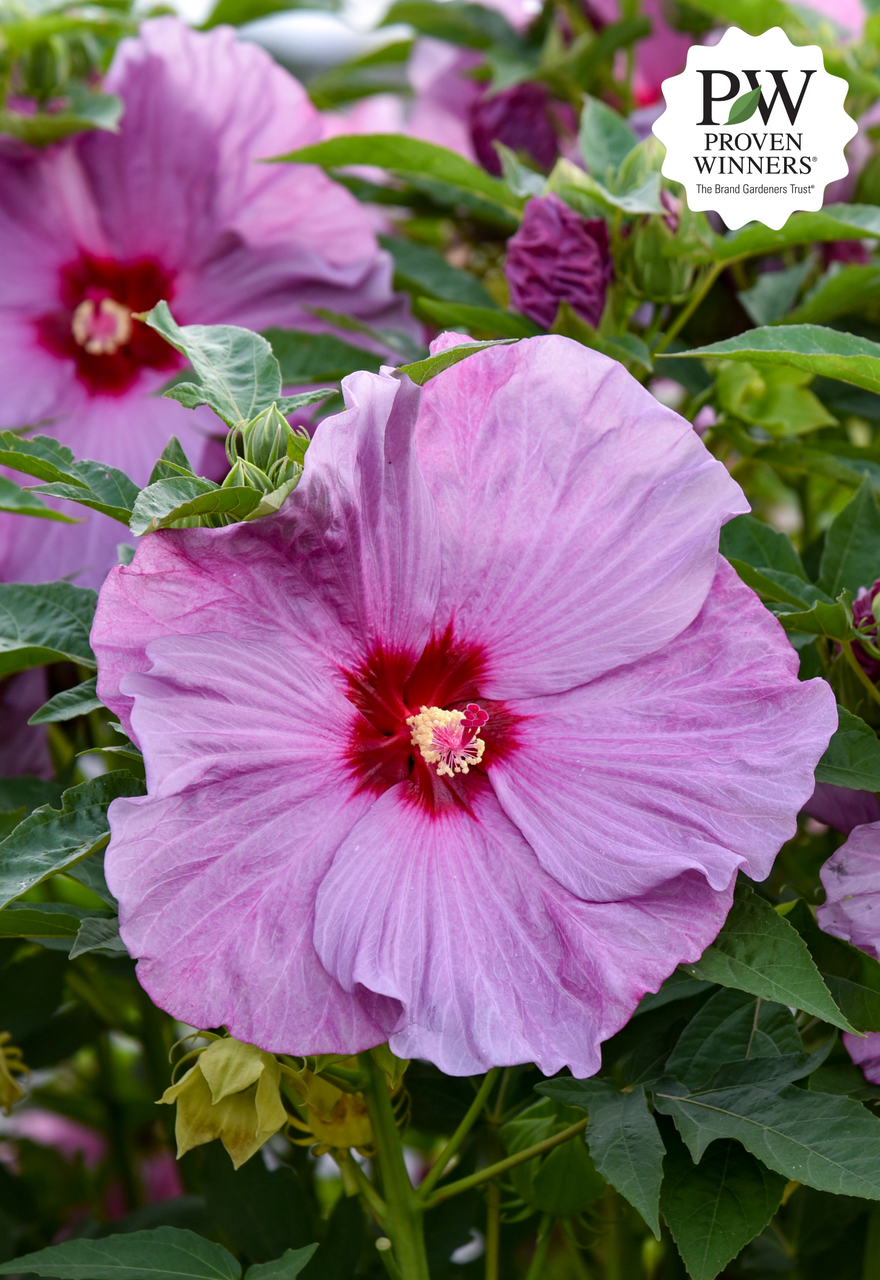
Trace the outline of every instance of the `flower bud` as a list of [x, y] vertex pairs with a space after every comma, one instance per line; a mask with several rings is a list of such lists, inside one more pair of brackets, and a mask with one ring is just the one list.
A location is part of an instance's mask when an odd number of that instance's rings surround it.
[[547, 329], [553, 322], [561, 301], [568, 302], [576, 313], [593, 326], [599, 323], [605, 304], [606, 287], [613, 274], [607, 226], [603, 219], [585, 219], [552, 193], [544, 197], [533, 198], [526, 205], [522, 225], [509, 241], [505, 274], [509, 284], [512, 306]]
[[[370, 1155], [373, 1150], [373, 1133], [363, 1093], [345, 1092], [320, 1075], [304, 1070], [291, 1080], [302, 1101], [305, 1114], [304, 1120], [292, 1119], [291, 1124], [308, 1136], [297, 1141], [299, 1145], [311, 1145], [317, 1143], [314, 1153], [318, 1155], [335, 1150], [354, 1148], [362, 1154]], [[349, 1060], [356, 1066], [357, 1058]]]
[[175, 1131], [178, 1158], [194, 1147], [219, 1137], [237, 1169], [259, 1150], [265, 1142], [288, 1122], [289, 1116], [282, 1103], [280, 1090], [281, 1066], [273, 1055], [229, 1037], [215, 1039], [208, 1048], [199, 1052], [195, 1063], [178, 1082], [169, 1087], [160, 1099], [160, 1103], [177, 1103]]
[[288, 435], [292, 434], [292, 428], [274, 403], [243, 427], [244, 457], [267, 474], [278, 460], [286, 456]]
[[22, 1074], [27, 1070], [22, 1061], [20, 1049], [8, 1044], [11, 1038], [9, 1032], [2, 1032], [0, 1036], [0, 1107], [9, 1114], [14, 1103], [25, 1097], [25, 1092], [14, 1078], [14, 1074]]
[[694, 273], [693, 264], [685, 257], [677, 254], [674, 244], [679, 227], [678, 214], [668, 214], [664, 216], [650, 216], [634, 228], [631, 237], [626, 273], [631, 288], [635, 295], [656, 303], [679, 302], [686, 296], [692, 284]]
[[265, 472], [244, 458], [238, 458], [234, 463], [222, 483], [222, 488], [239, 487], [245, 487], [252, 488], [264, 493], [270, 493], [275, 486]]

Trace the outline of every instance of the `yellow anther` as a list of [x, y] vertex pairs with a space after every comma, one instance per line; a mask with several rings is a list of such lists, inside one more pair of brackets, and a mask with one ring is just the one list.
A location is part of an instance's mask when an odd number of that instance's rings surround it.
[[412, 728], [411, 741], [420, 751], [426, 762], [436, 765], [438, 775], [452, 777], [455, 773], [467, 774], [471, 766], [481, 763], [486, 743], [477, 736], [477, 728], [464, 725], [465, 713], [459, 710], [445, 710], [441, 708], [421, 706], [419, 714], [409, 717], [406, 722]]

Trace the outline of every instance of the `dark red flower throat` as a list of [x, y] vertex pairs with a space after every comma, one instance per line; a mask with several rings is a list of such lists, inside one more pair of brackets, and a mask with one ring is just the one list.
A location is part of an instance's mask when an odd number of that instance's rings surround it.
[[150, 310], [159, 300], [172, 298], [174, 278], [151, 257], [122, 261], [100, 258], [84, 253], [60, 269], [58, 310], [37, 317], [36, 326], [41, 345], [58, 357], [75, 360], [77, 376], [92, 395], [122, 396], [136, 382], [143, 368], [172, 371], [183, 363], [178, 353], [148, 326], [133, 318], [134, 314]]
[[[357, 670], [345, 672], [349, 698], [364, 715], [352, 735], [347, 756], [360, 790], [367, 789], [378, 795], [400, 782], [412, 783], [412, 799], [434, 811], [451, 803], [469, 807], [469, 795], [486, 784], [485, 763], [493, 763], [515, 749], [519, 717], [503, 703], [482, 698], [479, 689], [487, 664], [481, 647], [454, 642], [450, 627], [443, 636], [431, 638], [419, 659], [377, 648]], [[476, 702], [489, 718], [479, 733], [486, 743], [486, 759], [464, 774], [442, 777], [412, 742], [412, 729], [406, 722], [425, 706], [465, 712], [468, 704]]]

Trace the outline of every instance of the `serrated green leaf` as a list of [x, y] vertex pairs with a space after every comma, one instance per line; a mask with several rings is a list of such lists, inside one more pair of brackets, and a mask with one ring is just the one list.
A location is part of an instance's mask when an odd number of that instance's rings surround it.
[[153, 468], [148, 483], [150, 485], [161, 479], [165, 479], [180, 475], [195, 475], [194, 470], [186, 454], [177, 437], [172, 436]]
[[755, 1057], [776, 1057], [801, 1052], [802, 1045], [793, 1016], [788, 1008], [771, 1001], [762, 1001], [750, 993], [732, 988], [722, 988], [703, 1005], [684, 1029], [666, 1063], [666, 1070], [693, 1090], [708, 1083], [724, 1063]]
[[859, 717], [838, 705], [839, 725], [816, 769], [816, 781], [858, 790], [880, 791], [880, 743], [873, 729]]
[[655, 1109], [672, 1116], [695, 1162], [700, 1160], [709, 1144], [719, 1137], [737, 1140], [764, 1164], [784, 1177], [837, 1195], [853, 1195], [872, 1200], [880, 1199], [880, 1162], [876, 1159], [880, 1143], [880, 1122], [859, 1103], [840, 1096], [821, 1094], [789, 1085], [781, 1089], [753, 1084], [689, 1094], [684, 1086], [661, 1082], [654, 1095]]
[[60, 1280], [239, 1280], [241, 1267], [224, 1247], [190, 1231], [172, 1227], [161, 1227], [154, 1230], [133, 1232], [92, 1240], [71, 1240], [0, 1264], [0, 1275], [27, 1272]]
[[39, 518], [48, 519], [66, 523], [76, 523], [75, 519], [47, 506], [31, 491], [25, 490], [4, 476], [0, 475], [0, 511]]
[[640, 1085], [626, 1093], [616, 1090], [609, 1081], [597, 1078], [582, 1080], [561, 1078], [536, 1085], [536, 1090], [568, 1105], [586, 1110], [590, 1118], [585, 1137], [595, 1166], [606, 1180], [637, 1209], [658, 1239], [660, 1235], [658, 1213], [664, 1146], [647, 1105], [644, 1087]]
[[197, 477], [189, 478], [180, 476], [158, 481], [141, 491], [131, 516], [130, 528], [136, 536], [171, 526], [177, 521], [201, 516], [224, 515], [234, 520], [242, 520], [258, 506], [263, 495], [257, 490], [242, 486], [223, 488], [210, 481]]
[[786, 1185], [785, 1177], [767, 1169], [737, 1142], [726, 1140], [713, 1142], [697, 1166], [693, 1163], [683, 1143], [671, 1135], [663, 1167], [664, 1177], [660, 1199], [662, 1213], [692, 1280], [713, 1280], [747, 1243], [765, 1227], [777, 1209]]
[[318, 1248], [317, 1243], [298, 1249], [289, 1249], [278, 1259], [271, 1262], [253, 1265], [249, 1267], [245, 1275], [245, 1280], [294, 1280], [308, 1263]]
[[676, 354], [676, 358], [715, 358], [783, 365], [841, 380], [874, 392], [880, 391], [880, 345], [862, 337], [817, 325], [792, 325], [755, 328], [730, 339]]
[[377, 134], [338, 137], [274, 158], [278, 161], [320, 165], [328, 169], [351, 165], [373, 165], [420, 184], [438, 184], [449, 191], [453, 200], [456, 195], [476, 197], [506, 220], [521, 218], [522, 203], [504, 183], [488, 174], [484, 170], [445, 148], [400, 134]]
[[856, 493], [844, 509], [835, 518], [827, 532], [820, 564], [819, 587], [835, 599], [845, 588], [855, 595], [860, 587], [870, 587], [880, 574], [880, 510], [873, 484], [865, 477]]
[[51, 662], [69, 660], [94, 669], [97, 663], [88, 641], [98, 595], [94, 591], [63, 582], [40, 584], [0, 584], [0, 676]]
[[[586, 1210], [604, 1191], [604, 1181], [597, 1171], [581, 1135], [577, 1135], [543, 1157], [535, 1157], [516, 1167], [510, 1174], [518, 1195], [535, 1209], [561, 1217], [571, 1217]], [[584, 1117], [553, 1098], [548, 1096], [527, 1108], [501, 1127], [500, 1135], [509, 1154], [514, 1155], [562, 1131]]]
[[880, 263], [842, 265], [836, 262], [816, 283], [796, 308], [784, 317], [784, 323], [825, 325], [838, 316], [857, 311], [862, 311], [880, 298]]
[[384, 16], [381, 26], [403, 23], [413, 27], [419, 33], [469, 48], [486, 50], [496, 43], [504, 43], [515, 47], [520, 44], [519, 37], [501, 13], [476, 4], [462, 3], [458, 0], [449, 0], [445, 3], [435, 3], [430, 0], [396, 0]]
[[465, 344], [447, 349], [422, 361], [400, 367], [396, 373], [408, 375], [417, 385], [423, 385], [436, 376], [459, 362], [481, 350], [502, 345], [510, 345], [515, 339], [494, 340], [470, 344]]
[[372, 352], [344, 341], [332, 334], [316, 334], [303, 331], [273, 328], [265, 330], [263, 335], [270, 343], [280, 366], [284, 385], [298, 385], [316, 382], [338, 381], [348, 374], [361, 369], [377, 373], [384, 360]]
[[30, 717], [28, 723], [32, 725], [67, 721], [77, 716], [86, 714], [103, 706], [96, 694], [96, 676], [79, 685], [55, 695]]
[[849, 943], [826, 933], [820, 929], [806, 903], [799, 899], [785, 917], [805, 941], [812, 958], [838, 1005], [852, 1024], [862, 1032], [880, 1032], [880, 962]]
[[108, 841], [109, 831], [106, 815], [110, 804], [115, 798], [145, 795], [145, 785], [125, 770], [111, 772], [68, 789], [63, 793], [61, 810], [46, 805], [36, 810], [15, 828], [12, 834], [0, 843], [0, 907], [11, 901], [47, 877], [86, 857]]
[[568, 302], [561, 301], [550, 332], [562, 334], [625, 365], [637, 365], [650, 371], [653, 367], [650, 351], [644, 342], [635, 335], [619, 333], [608, 335], [601, 333], [575, 312]]
[[0, 912], [0, 937], [29, 937], [75, 938], [83, 920], [89, 914], [88, 910], [59, 903], [22, 903], [14, 902], [6, 905]]
[[788, 605], [790, 609], [809, 609], [820, 594], [813, 587], [794, 575], [782, 574], [772, 570], [760, 571], [742, 561], [731, 557], [728, 561], [743, 581], [766, 600]]
[[204, 22], [202, 29], [210, 29], [220, 24], [241, 25], [269, 15], [286, 11], [300, 9], [337, 11], [339, 7], [339, 0], [218, 0], [208, 19]]
[[98, 917], [92, 913], [82, 920], [69, 954], [71, 959], [88, 952], [103, 951], [123, 955], [128, 954], [119, 934], [119, 923], [117, 917]]
[[761, 273], [753, 286], [737, 293], [737, 298], [755, 325], [759, 326], [768, 325], [782, 319], [790, 310], [813, 267], [811, 257], [806, 257], [803, 261], [781, 271], [766, 271]]
[[748, 121], [757, 111], [762, 91], [760, 87], [749, 91], [739, 97], [732, 103], [726, 125], [737, 125]]
[[851, 614], [845, 605], [839, 602], [832, 605], [819, 600], [808, 611], [777, 613], [778, 620], [787, 630], [804, 632], [814, 635], [826, 636], [841, 642], [853, 639], [855, 635], [851, 620]]
[[695, 964], [681, 966], [685, 972], [701, 979], [741, 990], [780, 1004], [798, 1008], [847, 1031], [855, 1030], [836, 1006], [815, 965], [804, 942], [793, 928], [747, 885], [741, 883], [736, 886], [734, 905], [719, 936]]
[[161, 301], [145, 317], [146, 323], [188, 358], [200, 380], [199, 386], [190, 383], [178, 384], [164, 394], [188, 405], [207, 404], [230, 426], [249, 420], [281, 397], [281, 372], [268, 341], [250, 330], [231, 325], [177, 326], [165, 301]]
[[69, 482], [81, 484], [76, 475], [74, 455], [71, 450], [53, 438], [39, 435], [31, 438], [26, 438], [9, 431], [2, 431], [0, 435], [0, 464], [48, 482]]

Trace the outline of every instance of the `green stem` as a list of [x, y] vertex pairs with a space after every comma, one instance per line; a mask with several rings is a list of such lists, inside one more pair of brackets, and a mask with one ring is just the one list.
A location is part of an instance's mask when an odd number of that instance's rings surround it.
[[730, 264], [726, 262], [716, 262], [707, 271], [701, 283], [695, 291], [688, 303], [680, 311], [670, 327], [657, 344], [653, 354], [659, 355], [684, 326], [702, 302], [723, 270]]
[[543, 1214], [538, 1230], [536, 1248], [526, 1276], [526, 1280], [540, 1280], [543, 1267], [552, 1234], [553, 1222], [552, 1214]]
[[543, 1154], [582, 1132], [589, 1122], [586, 1115], [582, 1120], [570, 1126], [556, 1135], [532, 1146], [512, 1156], [484, 1168], [474, 1174], [439, 1189], [427, 1202], [427, 1207], [431, 1208], [454, 1196], [492, 1179], [526, 1161]]
[[386, 1227], [388, 1212], [387, 1206], [350, 1152], [340, 1150], [333, 1153], [343, 1175], [343, 1182], [349, 1181], [363, 1198], [370, 1212], [380, 1226]]
[[457, 1153], [479, 1116], [499, 1073], [500, 1068], [493, 1068], [485, 1076], [470, 1108], [421, 1184], [418, 1195], [426, 1200], [446, 1170], [453, 1156]]
[[359, 1055], [359, 1063], [368, 1080], [364, 1095], [372, 1126], [376, 1151], [375, 1162], [378, 1170], [386, 1211], [385, 1227], [392, 1246], [393, 1261], [403, 1280], [430, 1280], [424, 1240], [422, 1214], [423, 1204], [411, 1185], [404, 1161], [402, 1148], [384, 1073], [369, 1051]]
[[485, 1280], [499, 1280], [500, 1246], [500, 1216], [501, 1190], [497, 1182], [491, 1182], [487, 1190], [487, 1219], [485, 1265]]
[[111, 1161], [122, 1187], [126, 1209], [130, 1212], [140, 1207], [141, 1201], [137, 1182], [131, 1162], [126, 1130], [124, 1109], [117, 1096], [115, 1073], [111, 1047], [107, 1034], [103, 1033], [96, 1040], [96, 1050], [99, 1072], [98, 1091], [105, 1109]]
[[846, 660], [853, 670], [860, 682], [874, 701], [880, 704], [880, 692], [864, 671], [852, 650], [852, 645], [850, 641], [841, 641], [840, 644]]

